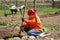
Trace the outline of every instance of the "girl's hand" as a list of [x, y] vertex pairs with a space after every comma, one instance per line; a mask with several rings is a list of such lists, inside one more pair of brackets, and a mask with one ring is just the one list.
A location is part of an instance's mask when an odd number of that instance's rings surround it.
[[24, 22], [24, 18], [22, 18], [23, 23]]

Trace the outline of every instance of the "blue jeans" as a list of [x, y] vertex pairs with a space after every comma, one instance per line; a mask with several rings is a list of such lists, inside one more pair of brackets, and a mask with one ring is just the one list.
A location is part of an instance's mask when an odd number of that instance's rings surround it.
[[[28, 35], [30, 35], [30, 36], [39, 36], [40, 33], [42, 33], [42, 31], [41, 30], [31, 29], [30, 30], [29, 29], [28, 30], [26, 29], [25, 31], [28, 33]], [[27, 31], [26, 30], [27, 30]]]

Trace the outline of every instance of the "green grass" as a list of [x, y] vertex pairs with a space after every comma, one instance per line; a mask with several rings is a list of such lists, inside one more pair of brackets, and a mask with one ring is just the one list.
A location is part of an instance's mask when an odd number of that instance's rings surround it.
[[[37, 13], [39, 13], [48, 14], [52, 12], [56, 12], [60, 10], [59, 8], [55, 8], [49, 7], [41, 7], [43, 8], [39, 7], [37, 9]], [[0, 16], [3, 16], [4, 14], [4, 10], [0, 10]], [[6, 10], [6, 13], [9, 14], [11, 13], [10, 10]]]
[[6, 25], [15, 27], [17, 26], [20, 26], [20, 22], [17, 21], [13, 23], [9, 23], [8, 21], [2, 21], [1, 19], [0, 24], [0, 26], [8, 26]]
[[41, 7], [43, 8], [37, 8], [37, 12], [39, 13], [43, 13], [48, 14], [52, 12], [56, 12], [60, 10], [59, 8], [55, 8], [49, 7], [43, 7], [45, 8]]
[[43, 27], [46, 27], [48, 29], [52, 29], [59, 30], [60, 29], [60, 25], [51, 25], [43, 24]]
[[0, 10], [0, 16], [3, 16], [4, 14], [3, 10]]
[[12, 24], [9, 25], [15, 27], [17, 26], [20, 26], [20, 23], [19, 22], [15, 22]]
[[[19, 22], [15, 22], [11, 24], [6, 21], [0, 21], [0, 26], [7, 26], [9, 23], [9, 26], [14, 26], [12, 27], [20, 26], [20, 23]], [[50, 29], [59, 30], [60, 29], [60, 25], [53, 25], [47, 24], [43, 24], [43, 28]]]
[[4, 21], [0, 21], [0, 25], [5, 26], [7, 26], [8, 22]]
[[[5, 14], [4, 10], [0, 10], [0, 16], [4, 16], [4, 12]], [[6, 10], [6, 14], [10, 14], [11, 13], [10, 10]]]

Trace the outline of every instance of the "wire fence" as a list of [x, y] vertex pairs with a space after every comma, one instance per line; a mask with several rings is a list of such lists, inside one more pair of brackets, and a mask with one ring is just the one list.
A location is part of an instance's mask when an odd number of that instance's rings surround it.
[[[8, 9], [11, 7], [12, 3], [13, 4], [19, 7], [19, 6], [24, 5], [25, 1], [26, 0], [20, 1], [22, 0], [14, 0], [16, 1], [11, 0], [7, 1], [9, 0], [1, 0], [3, 1], [0, 0], [0, 9], [4, 9], [5, 6], [7, 10]], [[48, 1], [48, 0], [43, 1], [45, 0], [37, 0], [37, 5], [36, 3], [37, 9], [39, 7], [43, 8], [44, 7], [50, 7], [54, 6], [55, 7], [59, 7], [60, 9], [60, 1], [55, 1], [53, 5], [53, 3], [52, 0]], [[29, 8], [33, 8], [34, 6], [34, 0], [27, 0], [27, 8], [26, 6], [27, 10]]]

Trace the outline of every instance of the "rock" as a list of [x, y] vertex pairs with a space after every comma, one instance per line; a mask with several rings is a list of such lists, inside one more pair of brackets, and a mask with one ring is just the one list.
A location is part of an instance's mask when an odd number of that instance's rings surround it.
[[24, 36], [20, 39], [23, 40], [27, 40], [28, 38], [28, 36]]
[[30, 39], [35, 39], [35, 37], [33, 36], [29, 36]]
[[51, 40], [54, 40], [54, 38], [51, 38]]
[[22, 39], [27, 39], [29, 37], [27, 36], [23, 36]]
[[8, 40], [13, 40], [13, 38], [7, 38], [9, 39], [5, 39]]
[[6, 38], [16, 36], [18, 36], [20, 31], [20, 27], [0, 27], [0, 40], [2, 38]]
[[14, 37], [13, 40], [22, 40], [18, 37]]
[[0, 39], [0, 40], [4, 40], [5, 39]]
[[22, 40], [18, 37], [13, 37], [15, 38], [9, 38], [5, 40]]

